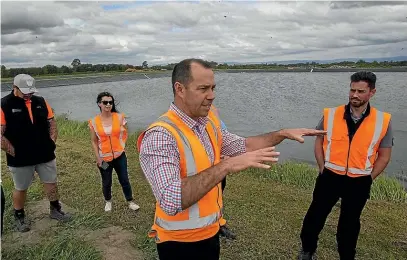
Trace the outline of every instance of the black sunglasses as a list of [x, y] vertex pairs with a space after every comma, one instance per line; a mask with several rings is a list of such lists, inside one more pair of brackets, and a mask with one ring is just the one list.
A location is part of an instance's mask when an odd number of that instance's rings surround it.
[[109, 105], [107, 104], [113, 105], [113, 101], [102, 101], [100, 102], [104, 105]]

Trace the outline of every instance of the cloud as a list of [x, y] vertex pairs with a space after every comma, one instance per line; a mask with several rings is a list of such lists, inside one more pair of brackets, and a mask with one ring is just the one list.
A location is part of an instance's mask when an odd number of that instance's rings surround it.
[[407, 2], [347, 2], [308, 2], [272, 2], [256, 1], [234, 2], [224, 1], [184, 2], [165, 1], [157, 2], [70, 2], [1, 2], [1, 62], [7, 67], [42, 66], [48, 64], [69, 65], [74, 58], [78, 58], [84, 63], [118, 63], [139, 65], [146, 59], [150, 65], [177, 62], [186, 57], [199, 57], [220, 62], [234, 61], [243, 62], [267, 62], [308, 59], [313, 60], [347, 58], [374, 58], [405, 55], [407, 44]]
[[334, 1], [330, 3], [330, 8], [335, 9], [344, 9], [357, 8], [361, 8], [375, 6], [387, 6], [402, 5], [406, 5], [407, 1]]
[[1, 26], [2, 34], [10, 34], [19, 32], [23, 32], [27, 30], [32, 31], [36, 31], [41, 28], [50, 28], [63, 25], [64, 24], [63, 19], [54, 12], [48, 9], [42, 9], [43, 5], [33, 6], [29, 10], [22, 2], [13, 3], [1, 2]]

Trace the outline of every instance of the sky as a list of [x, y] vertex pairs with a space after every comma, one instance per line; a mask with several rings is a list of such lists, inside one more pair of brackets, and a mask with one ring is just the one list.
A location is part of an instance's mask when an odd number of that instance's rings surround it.
[[102, 64], [111, 63], [141, 65], [145, 59], [149, 65], [175, 63], [185, 58], [197, 57], [218, 62], [273, 62], [291, 60], [325, 60], [349, 58], [376, 58], [400, 56], [407, 56], [407, 1], [363, 1], [357, 2], [341, 1], [283, 1], [279, 2], [263, 1], [156, 1], [117, 2], [83, 1], [78, 2], [66, 1], [33, 1], [29, 2], [15, 1], [1, 1], [1, 64], [7, 67], [30, 67], [51, 64], [59, 66], [70, 65], [73, 59], [79, 58], [82, 63]]

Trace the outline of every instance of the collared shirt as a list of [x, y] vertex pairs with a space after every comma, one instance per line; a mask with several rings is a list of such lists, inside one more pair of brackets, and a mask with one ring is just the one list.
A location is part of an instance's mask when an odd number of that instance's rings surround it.
[[350, 113], [351, 117], [355, 124], [362, 118], [363, 118], [365, 114], [368, 107], [368, 105], [361, 114], [361, 115], [362, 116], [358, 117], [355, 116], [353, 111], [351, 107], [348, 109], [350, 109]]
[[[161, 208], [170, 216], [182, 211], [181, 202], [180, 156], [177, 144], [175, 139], [169, 131], [162, 127], [155, 127], [146, 131], [141, 145], [139, 158], [142, 170], [151, 186], [155, 197], [159, 203]], [[172, 103], [169, 109], [175, 112], [183, 121], [186, 125], [192, 129], [203, 145], [212, 164], [214, 160], [214, 153], [209, 136], [205, 129], [208, 121], [208, 117], [202, 117], [195, 120], [191, 118], [179, 109]], [[236, 156], [246, 152], [245, 138], [231, 133], [222, 128], [222, 141], [221, 154], [228, 156]]]
[[356, 133], [356, 132], [366, 117], [370, 115], [370, 103], [367, 103], [367, 105], [365, 109], [360, 118], [358, 118], [353, 115], [350, 103], [348, 103], [345, 107], [345, 111], [343, 117], [346, 121], [348, 129], [348, 135], [351, 141], [353, 137]]

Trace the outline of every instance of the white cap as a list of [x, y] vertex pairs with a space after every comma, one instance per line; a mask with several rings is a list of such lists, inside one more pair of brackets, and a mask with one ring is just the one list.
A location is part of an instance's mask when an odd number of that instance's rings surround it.
[[30, 94], [38, 92], [38, 91], [35, 86], [35, 79], [29, 75], [25, 74], [19, 74], [14, 77], [14, 81], [13, 85], [19, 88], [20, 91], [24, 94]]

